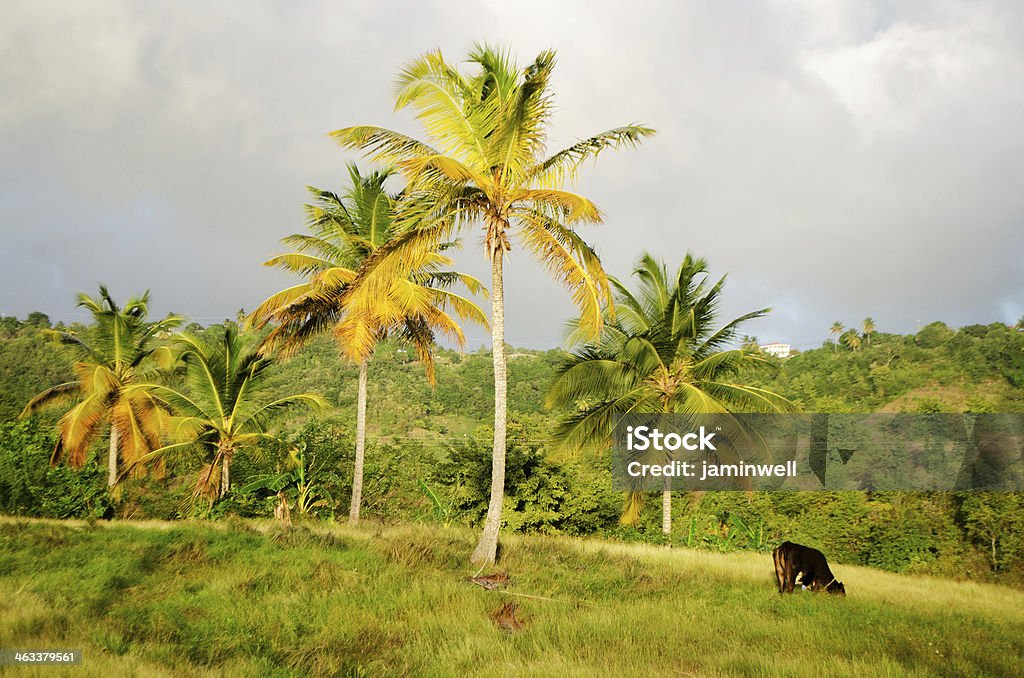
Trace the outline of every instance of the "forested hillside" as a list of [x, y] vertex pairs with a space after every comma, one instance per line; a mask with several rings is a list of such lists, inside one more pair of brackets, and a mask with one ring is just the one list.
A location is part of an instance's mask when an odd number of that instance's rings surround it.
[[1024, 412], [1024, 331], [998, 323], [966, 326], [954, 331], [939, 321], [924, 327], [915, 335], [874, 334], [854, 350], [839, 342], [787, 358], [778, 374], [762, 379], [764, 384], [792, 399], [809, 412]]
[[[819, 545], [841, 561], [888, 569], [1024, 582], [1024, 506], [1017, 494], [861, 493], [720, 493], [684, 497], [674, 505], [674, 543], [713, 550], [766, 549], [785, 538]], [[412, 521], [478, 525], [486, 511], [490, 474], [490, 422], [493, 392], [490, 352], [438, 352], [436, 387], [430, 387], [413, 356], [393, 344], [382, 344], [373, 358], [369, 390], [369, 437], [364, 495], [366, 517], [381, 521]], [[777, 371], [750, 377], [795, 401], [806, 411], [1024, 412], [1024, 332], [998, 324], [951, 329], [935, 322], [912, 336], [877, 334], [858, 349], [830, 343], [776, 363]], [[186, 499], [201, 461], [184, 457], [169, 462], [167, 476], [126, 481], [118, 504], [106, 494], [101, 445], [83, 470], [49, 466], [56, 414], [15, 421], [30, 396], [71, 376], [71, 366], [63, 352], [46, 337], [45, 322], [5, 324], [0, 347], [0, 512], [59, 517], [177, 518], [194, 514]], [[357, 368], [341, 360], [331, 340], [318, 338], [293, 357], [274, 366], [270, 384], [281, 392], [318, 392], [333, 404], [327, 413], [294, 416], [281, 425], [284, 444], [264, 446], [258, 454], [238, 457], [234, 467], [236, 490], [214, 506], [212, 515], [273, 516], [276, 488], [305, 498], [295, 518], [341, 519], [350, 495]], [[569, 459], [552, 452], [549, 437], [557, 414], [543, 409], [543, 398], [563, 351], [510, 350], [510, 421], [505, 525], [512, 531], [604, 536], [621, 539], [663, 542], [653, 501], [635, 528], [618, 525], [623, 496], [612, 490], [606, 459], [585, 455]], [[301, 473], [288, 463], [288, 448], [301, 459]]]

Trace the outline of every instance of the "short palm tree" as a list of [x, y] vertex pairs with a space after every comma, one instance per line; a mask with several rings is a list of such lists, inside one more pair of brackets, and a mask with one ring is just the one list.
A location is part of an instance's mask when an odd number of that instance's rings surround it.
[[861, 349], [862, 342], [860, 337], [855, 330], [850, 330], [843, 335], [842, 340], [852, 351], [857, 352]]
[[134, 461], [136, 467], [160, 461], [171, 455], [198, 451], [205, 463], [198, 477], [193, 498], [205, 497], [211, 502], [224, 496], [230, 488], [230, 468], [235, 455], [242, 451], [254, 451], [259, 442], [276, 439], [266, 431], [268, 424], [274, 416], [297, 407], [320, 409], [328, 405], [320, 396], [308, 393], [275, 398], [268, 398], [267, 371], [273, 362], [272, 358], [261, 356], [255, 348], [249, 346], [233, 325], [229, 325], [212, 340], [203, 340], [187, 334], [178, 335], [175, 342], [180, 363], [184, 366], [184, 389], [158, 384], [139, 384], [130, 389], [149, 394], [174, 415], [170, 421], [171, 443], [154, 450]]
[[839, 338], [845, 330], [845, 325], [841, 322], [837, 321], [832, 324], [830, 330], [830, 334], [832, 338], [834, 346], [834, 350], [838, 350], [838, 342]]
[[[636, 294], [614, 278], [616, 316], [607, 318], [600, 341], [587, 343], [574, 351], [561, 366], [546, 399], [548, 407], [569, 406], [574, 410], [559, 422], [555, 436], [559, 444], [570, 450], [601, 447], [610, 443], [617, 415], [636, 413], [666, 413], [688, 415], [724, 413], [794, 411], [793, 404], [778, 394], [739, 382], [746, 366], [774, 367], [759, 351], [730, 347], [742, 322], [765, 315], [768, 309], [749, 312], [719, 327], [715, 327], [719, 298], [726, 278], [709, 283], [706, 260], [686, 256], [674, 276], [649, 254], [643, 254], [632, 274], [637, 281]], [[635, 491], [629, 495], [622, 519], [624, 523], [634, 523], [639, 517], [641, 495]], [[671, 533], [671, 488], [669, 480], [663, 493], [663, 533]]]
[[873, 319], [868, 317], [863, 320], [862, 329], [863, 336], [868, 347], [870, 348], [871, 342], [871, 336], [875, 333], [876, 329]]
[[472, 301], [453, 292], [451, 288], [458, 283], [474, 294], [483, 293], [483, 286], [476, 278], [447, 269], [454, 263], [442, 253], [454, 243], [440, 243], [433, 249], [420, 251], [411, 268], [394, 277], [378, 296], [360, 303], [345, 303], [341, 297], [367, 259], [396, 236], [395, 217], [401, 197], [387, 193], [384, 184], [393, 172], [385, 169], [363, 176], [355, 165], [349, 165], [350, 185], [343, 195], [310, 187], [315, 202], [307, 207], [309, 234], [294, 234], [282, 240], [297, 251], [276, 256], [265, 263], [306, 277], [305, 281], [270, 297], [252, 313], [251, 322], [259, 328], [273, 322], [276, 326], [265, 340], [265, 350], [295, 351], [311, 336], [331, 329], [345, 356], [359, 365], [355, 464], [349, 522], [359, 522], [365, 453], [368, 364], [377, 343], [391, 336], [412, 346], [426, 369], [428, 381], [434, 383], [433, 352], [437, 333], [463, 346], [465, 338], [456, 318], [486, 325], [486, 317]]
[[636, 124], [615, 128], [580, 141], [550, 156], [545, 152], [554, 100], [550, 85], [556, 53], [547, 50], [525, 67], [518, 66], [509, 52], [478, 44], [467, 56], [474, 69], [467, 74], [433, 50], [407, 64], [397, 79], [395, 109], [413, 108], [427, 135], [426, 142], [378, 126], [357, 126], [334, 131], [333, 136], [344, 148], [361, 150], [378, 161], [395, 165], [407, 180], [410, 198], [400, 220], [404, 236], [368, 262], [366, 273], [349, 294], [375, 297], [378, 293], [377, 275], [387, 281], [393, 267], [408, 267], [418, 252], [450, 238], [453, 230], [482, 227], [484, 251], [491, 268], [491, 319], [495, 404], [490, 500], [482, 534], [471, 560], [479, 565], [495, 562], [504, 493], [507, 422], [507, 372], [505, 351], [503, 259], [515, 240], [545, 266], [556, 279], [568, 287], [582, 314], [583, 326], [596, 335], [602, 323], [602, 307], [611, 295], [600, 261], [590, 246], [573, 230], [574, 225], [599, 222], [602, 214], [589, 199], [563, 189], [563, 184], [574, 177], [583, 162], [609, 148], [634, 146], [654, 131]]
[[30, 416], [44, 408], [75, 402], [74, 406], [61, 417], [58, 424], [58, 437], [52, 458], [55, 463], [65, 458], [72, 467], [81, 467], [87, 459], [89, 448], [105, 427], [109, 426], [108, 467], [108, 485], [113, 488], [119, 476], [119, 460], [129, 465], [159, 445], [166, 416], [146, 389], [132, 388], [135, 384], [152, 380], [160, 370], [156, 354], [162, 351], [156, 341], [160, 334], [174, 329], [183, 319], [172, 315], [156, 322], [147, 321], [149, 293], [130, 298], [123, 308], [116, 303], [105, 286], [101, 285], [99, 297], [78, 294], [78, 307], [88, 309], [96, 323], [87, 330], [84, 337], [68, 332], [54, 332], [53, 336], [75, 354], [74, 380], [53, 387], [37, 395], [26, 406], [20, 416]]

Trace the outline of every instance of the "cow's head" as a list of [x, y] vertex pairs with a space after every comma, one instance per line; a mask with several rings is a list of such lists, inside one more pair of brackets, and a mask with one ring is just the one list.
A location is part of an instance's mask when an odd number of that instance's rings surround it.
[[840, 595], [845, 596], [846, 592], [843, 582], [833, 581], [826, 587], [826, 591], [830, 594]]

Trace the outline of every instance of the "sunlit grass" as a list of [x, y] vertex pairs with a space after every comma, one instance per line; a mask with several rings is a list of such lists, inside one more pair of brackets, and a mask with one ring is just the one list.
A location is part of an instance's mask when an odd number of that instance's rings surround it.
[[[507, 591], [485, 591], [467, 580], [474, 572], [466, 562], [475, 536], [467, 531], [424, 526], [346, 528], [335, 526], [285, 531], [268, 523], [71, 525], [0, 522], [0, 648], [82, 648], [86, 660], [74, 675], [652, 675], [847, 675], [1014, 674], [1024, 653], [1024, 593], [996, 586], [899, 575], [841, 565], [834, 568], [850, 594], [845, 599], [807, 593], [778, 596], [769, 554], [724, 554], [548, 537], [510, 537], [504, 543], [502, 565], [513, 578]], [[518, 602], [525, 629], [512, 633], [501, 631], [488, 616], [506, 600]], [[36, 675], [53, 675], [48, 667], [34, 670]]]

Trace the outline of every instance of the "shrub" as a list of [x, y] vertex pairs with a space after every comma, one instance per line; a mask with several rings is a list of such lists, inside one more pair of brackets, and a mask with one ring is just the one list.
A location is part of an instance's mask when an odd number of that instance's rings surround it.
[[66, 466], [50, 466], [49, 459], [55, 443], [54, 430], [36, 418], [0, 425], [0, 511], [10, 514], [57, 518], [101, 518], [113, 516], [113, 506], [106, 484], [106, 471], [93, 454], [82, 469], [73, 469]]

